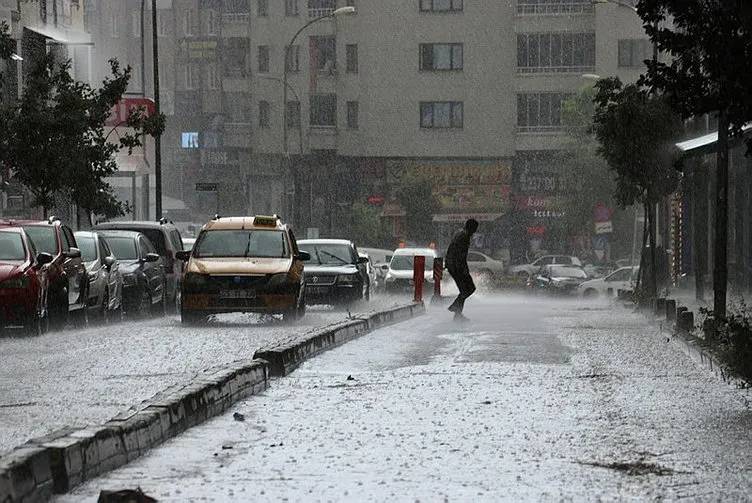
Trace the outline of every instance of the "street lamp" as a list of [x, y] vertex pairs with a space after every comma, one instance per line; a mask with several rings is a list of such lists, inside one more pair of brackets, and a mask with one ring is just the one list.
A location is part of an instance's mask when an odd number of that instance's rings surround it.
[[[291, 59], [290, 54], [291, 49], [299, 35], [308, 27], [316, 23], [326, 19], [335, 19], [339, 16], [346, 15], [352, 15], [356, 13], [355, 7], [351, 6], [346, 6], [335, 9], [328, 14], [312, 19], [301, 27], [294, 35], [285, 47], [285, 52], [283, 64], [283, 76], [282, 80], [283, 88], [282, 118], [283, 132], [283, 156], [286, 161], [289, 159], [288, 142], [287, 109], [288, 91], [288, 62]], [[294, 192], [293, 199], [293, 219], [296, 220], [294, 213], [297, 206], [294, 202], [298, 195], [298, 181], [295, 173], [293, 173], [293, 188]], [[302, 134], [302, 116], [301, 118], [301, 136]], [[302, 157], [302, 141], [300, 147]], [[315, 68], [311, 71], [317, 71]]]
[[[160, 111], [160, 96], [159, 73], [158, 36], [157, 0], [152, 0], [152, 34], [154, 97], [155, 107], [155, 115], [159, 117]], [[154, 136], [155, 146], [155, 217], [157, 221], [162, 218], [162, 193], [161, 148], [161, 134], [159, 133]]]

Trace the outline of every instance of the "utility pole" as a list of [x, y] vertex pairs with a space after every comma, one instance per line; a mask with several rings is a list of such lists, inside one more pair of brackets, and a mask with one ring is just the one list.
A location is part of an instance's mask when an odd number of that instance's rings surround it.
[[[153, 63], [154, 93], [155, 113], [158, 117], [160, 113], [160, 100], [159, 71], [157, 9], [157, 0], [152, 0], [152, 29]], [[162, 184], [161, 161], [161, 134], [155, 135], [155, 220], [162, 218]]]

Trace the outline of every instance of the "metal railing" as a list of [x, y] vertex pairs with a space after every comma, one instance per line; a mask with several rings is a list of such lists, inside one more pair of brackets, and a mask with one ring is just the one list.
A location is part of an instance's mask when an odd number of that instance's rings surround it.
[[566, 2], [544, 3], [532, 3], [518, 2], [517, 7], [517, 14], [522, 16], [535, 15], [561, 15], [594, 13], [594, 4], [590, 1], [583, 1], [578, 3]]
[[243, 24], [248, 23], [249, 19], [249, 13], [224, 13], [222, 17], [224, 22], [230, 24]]
[[336, 8], [330, 7], [325, 8], [308, 8], [308, 15], [310, 19], [317, 18], [332, 15], [335, 9]]
[[580, 73], [595, 72], [595, 66], [545, 66], [543, 67], [518, 67], [517, 72], [521, 74], [551, 73]]
[[560, 125], [551, 125], [543, 126], [539, 125], [533, 126], [521, 126], [517, 125], [517, 133], [558, 133], [564, 131], [564, 126]]

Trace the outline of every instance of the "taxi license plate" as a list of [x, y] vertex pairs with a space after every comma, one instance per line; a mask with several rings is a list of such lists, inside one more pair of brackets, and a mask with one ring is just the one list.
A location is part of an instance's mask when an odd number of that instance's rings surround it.
[[219, 293], [221, 298], [230, 299], [251, 299], [256, 297], [256, 292], [253, 290], [223, 290]]

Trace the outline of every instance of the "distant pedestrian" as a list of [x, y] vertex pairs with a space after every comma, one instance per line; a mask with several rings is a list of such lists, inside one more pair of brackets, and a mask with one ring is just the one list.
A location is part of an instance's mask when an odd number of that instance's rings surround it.
[[465, 301], [475, 292], [476, 288], [469, 271], [467, 257], [473, 234], [477, 231], [479, 224], [475, 219], [470, 219], [466, 221], [463, 229], [454, 236], [447, 250], [445, 261], [447, 269], [454, 280], [459, 290], [459, 295], [449, 307], [448, 310], [455, 313], [454, 319], [458, 321], [466, 321], [467, 319], [463, 314]]

